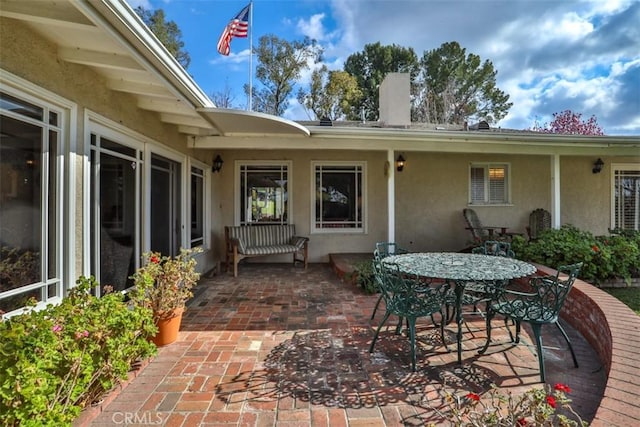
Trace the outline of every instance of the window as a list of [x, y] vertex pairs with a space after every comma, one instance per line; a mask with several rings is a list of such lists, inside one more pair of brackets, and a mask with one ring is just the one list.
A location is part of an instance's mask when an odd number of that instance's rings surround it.
[[0, 311], [9, 312], [22, 308], [31, 297], [39, 303], [45, 304], [62, 297], [61, 246], [61, 164], [63, 111], [55, 111], [50, 107], [35, 101], [28, 102], [16, 96], [0, 91], [0, 127], [2, 134], [0, 142], [0, 244]]
[[632, 230], [640, 230], [640, 165], [613, 165], [614, 172], [613, 207], [613, 228]]
[[365, 172], [365, 163], [346, 163], [342, 162], [320, 163], [314, 162], [312, 166], [314, 179], [313, 185], [315, 197], [314, 204], [312, 208], [313, 215], [312, 220], [312, 231], [319, 232], [325, 231], [336, 232], [343, 232], [364, 231], [364, 204], [365, 184], [364, 180]]
[[204, 191], [204, 169], [194, 166], [191, 167], [190, 191], [190, 246], [192, 248], [204, 245], [204, 220], [205, 216], [204, 209], [204, 199], [205, 195]]
[[105, 291], [107, 286], [117, 291], [124, 290], [134, 285], [129, 278], [135, 271], [139, 252], [140, 228], [140, 196], [142, 156], [142, 151], [122, 142], [132, 142], [124, 135], [118, 134], [91, 121], [92, 130], [90, 137], [91, 160], [90, 189], [90, 273], [98, 279], [101, 288], [95, 291], [101, 296]]
[[470, 164], [470, 179], [469, 204], [474, 205], [487, 205], [510, 204], [509, 177], [509, 168], [508, 164], [491, 164], [487, 163], [483, 164], [478, 163]]
[[272, 224], [286, 224], [288, 220], [288, 211], [290, 196], [288, 189], [289, 185], [289, 176], [290, 162], [279, 163], [261, 162], [244, 162], [239, 165], [240, 177], [240, 197], [237, 205], [240, 216], [239, 221], [240, 225], [259, 224], [265, 223]]

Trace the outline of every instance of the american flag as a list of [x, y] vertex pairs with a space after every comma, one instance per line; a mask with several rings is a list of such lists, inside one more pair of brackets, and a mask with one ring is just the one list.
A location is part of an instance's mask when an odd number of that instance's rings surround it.
[[237, 37], [246, 38], [248, 33], [249, 16], [250, 8], [250, 3], [240, 11], [227, 25], [224, 29], [219, 39], [217, 46], [218, 52], [223, 55], [228, 56], [230, 52], [230, 42], [233, 37]]

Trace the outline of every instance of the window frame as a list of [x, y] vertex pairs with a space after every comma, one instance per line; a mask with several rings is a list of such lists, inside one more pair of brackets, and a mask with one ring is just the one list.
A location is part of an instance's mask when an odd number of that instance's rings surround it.
[[[636, 173], [640, 178], [640, 164], [634, 163], [615, 163], [611, 165], [611, 229], [621, 228], [619, 225], [619, 219], [616, 213], [616, 182], [618, 177], [618, 173], [623, 172], [629, 172]], [[637, 195], [636, 205], [640, 210], [640, 195]], [[640, 220], [637, 220], [637, 223], [633, 229], [640, 230]]]
[[[511, 164], [508, 162], [470, 162], [468, 172], [468, 206], [508, 206], [512, 205], [511, 190]], [[494, 202], [491, 200], [490, 169], [503, 168], [505, 171], [503, 180], [504, 194], [504, 199]], [[482, 202], [474, 200], [474, 182], [473, 169], [483, 169], [483, 183], [482, 181], [484, 198]]]
[[[207, 215], [207, 206], [209, 206], [209, 193], [208, 189], [210, 188], [210, 167], [204, 163], [189, 158], [187, 165], [189, 171], [188, 188], [188, 214], [187, 212], [188, 224], [187, 231], [188, 235], [187, 240], [191, 248], [200, 247], [207, 250], [209, 247], [209, 239], [206, 237], [210, 234], [208, 231], [210, 227], [209, 219]], [[202, 176], [202, 203], [201, 207], [202, 233], [203, 233], [200, 244], [194, 245], [194, 240], [192, 236], [191, 218], [193, 213], [192, 208], [191, 199], [193, 195], [192, 178], [194, 175], [193, 168], [202, 170], [201, 178]]]
[[[67, 188], [65, 177], [74, 171], [65, 163], [74, 141], [70, 138], [70, 130], [76, 118], [77, 108], [73, 103], [14, 75], [3, 70], [0, 74], [1, 91], [9, 96], [42, 109], [42, 119], [38, 119], [9, 110], [2, 110], [2, 115], [9, 118], [41, 129], [41, 154], [38, 160], [41, 164], [40, 177], [41, 204], [40, 209], [40, 245], [39, 270], [40, 280], [3, 292], [3, 297], [17, 296], [30, 291], [40, 291], [40, 298], [33, 309], [38, 310], [50, 304], [58, 304], [62, 299], [66, 290], [74, 285], [65, 285], [65, 277], [74, 273], [74, 266], [65, 262], [69, 248], [75, 240], [64, 231], [71, 226], [72, 216], [69, 212], [75, 205], [69, 196], [76, 188], [70, 184]], [[26, 307], [20, 306], [2, 314], [0, 318], [7, 318], [24, 312]], [[52, 231], [49, 215], [52, 209], [55, 216], [54, 228]], [[57, 116], [57, 124], [50, 124], [51, 113]], [[51, 157], [52, 137], [55, 136], [55, 152]], [[52, 194], [56, 206], [50, 205]], [[51, 261], [51, 251], [55, 252]], [[49, 241], [53, 237], [53, 244]]]
[[[312, 161], [310, 167], [311, 182], [310, 213], [310, 234], [367, 234], [368, 215], [367, 202], [367, 161]], [[329, 168], [334, 166], [347, 167], [354, 167], [353, 174], [359, 173], [360, 177], [360, 187], [361, 212], [360, 227], [326, 227], [328, 228], [317, 227], [318, 220], [316, 217], [316, 196], [318, 192], [316, 185], [316, 175], [318, 167], [325, 167]], [[360, 168], [359, 172], [354, 169]]]
[[243, 174], [242, 168], [247, 166], [252, 167], [271, 167], [275, 166], [283, 168], [287, 176], [287, 199], [285, 215], [287, 221], [280, 221], [279, 224], [292, 224], [292, 215], [291, 208], [293, 205], [293, 162], [290, 160], [236, 160], [234, 163], [234, 225], [253, 225], [257, 226], [271, 224], [276, 224], [276, 222], [265, 223], [255, 222], [242, 222], [242, 199], [241, 194]]

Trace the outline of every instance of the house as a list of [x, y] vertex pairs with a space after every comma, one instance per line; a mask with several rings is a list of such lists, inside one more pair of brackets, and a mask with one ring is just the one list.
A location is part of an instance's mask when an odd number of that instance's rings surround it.
[[[410, 250], [460, 250], [469, 240], [461, 212], [471, 204], [486, 224], [506, 226], [523, 232], [530, 211], [542, 207], [552, 212], [554, 226], [569, 223], [601, 235], [611, 227], [640, 228], [640, 136], [602, 137], [536, 134], [490, 130], [456, 130], [416, 127], [406, 121], [401, 104], [381, 106], [381, 122], [347, 126], [298, 123], [264, 114], [216, 108], [199, 86], [155, 38], [124, 0], [34, 2], [0, 0], [0, 262], [0, 310], [10, 314], [24, 305], [26, 297], [35, 297], [41, 304], [57, 302], [80, 275], [96, 275], [102, 285], [124, 290], [144, 251], [153, 250], [173, 254], [181, 247], [203, 246], [198, 266], [206, 272], [224, 259], [224, 225], [286, 222], [296, 225], [298, 234], [310, 236], [310, 262], [327, 262], [329, 252], [370, 252], [376, 241], [393, 240]], [[390, 103], [405, 102], [395, 91], [383, 87]], [[289, 255], [254, 259], [260, 261], [290, 262]], [[401, 173], [394, 163], [400, 154], [406, 160]], [[216, 155], [224, 162], [218, 171], [211, 171]], [[600, 173], [592, 173], [597, 158], [605, 163]], [[402, 76], [394, 76], [390, 84], [402, 83]]]

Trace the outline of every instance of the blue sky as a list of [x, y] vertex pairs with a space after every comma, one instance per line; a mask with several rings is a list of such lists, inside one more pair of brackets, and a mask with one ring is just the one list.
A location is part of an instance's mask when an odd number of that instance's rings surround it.
[[[260, 36], [270, 33], [291, 41], [308, 36], [317, 40], [324, 49], [324, 63], [331, 69], [341, 69], [349, 54], [362, 51], [366, 44], [378, 42], [384, 45], [394, 44], [413, 48], [418, 56], [447, 42], [456, 41], [469, 52], [492, 62], [497, 72], [497, 86], [509, 95], [513, 105], [508, 116], [496, 124], [504, 128], [523, 129], [551, 121], [553, 113], [568, 109], [581, 114], [585, 120], [594, 114], [607, 135], [640, 135], [640, 2], [636, 0], [581, 1], [561, 0], [254, 0], [253, 23], [253, 42], [256, 46]], [[141, 5], [148, 9], [164, 9], [167, 19], [177, 22], [191, 60], [188, 71], [207, 95], [230, 89], [236, 105], [244, 109], [247, 103], [242, 87], [249, 79], [249, 39], [233, 38], [229, 57], [217, 54], [216, 45], [224, 26], [249, 2], [242, 0], [127, 0], [132, 7]], [[309, 120], [308, 113], [292, 98], [285, 117], [295, 120]], [[301, 84], [307, 85], [310, 70], [304, 74]]]

